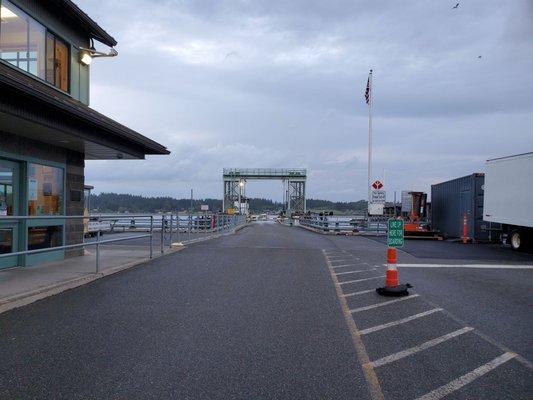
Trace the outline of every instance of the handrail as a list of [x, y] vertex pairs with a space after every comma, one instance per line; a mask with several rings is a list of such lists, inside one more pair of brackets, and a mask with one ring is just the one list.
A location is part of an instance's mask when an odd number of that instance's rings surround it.
[[[173, 239], [174, 229], [174, 222], [176, 222], [175, 226], [178, 242], [180, 241], [180, 227], [183, 225], [179, 213], [175, 214], [129, 214], [91, 215], [67, 215], [25, 216], [0, 216], [0, 221], [33, 220], [52, 220], [65, 219], [70, 220], [75, 219], [94, 220], [103, 221], [107, 219], [126, 219], [145, 218], [149, 219], [149, 233], [138, 235], [129, 235], [124, 237], [102, 240], [100, 239], [102, 230], [99, 226], [96, 232], [96, 241], [78, 243], [37, 249], [20, 251], [0, 254], [0, 259], [11, 257], [15, 257], [77, 248], [81, 248], [87, 246], [96, 246], [96, 273], [99, 273], [100, 245], [115, 242], [144, 238], [149, 237], [149, 258], [153, 259], [153, 238], [155, 229], [154, 218], [161, 216], [160, 227], [161, 235], [160, 252], [164, 253], [166, 234], [169, 231], [170, 235], [168, 247], [171, 248]], [[200, 224], [204, 227], [206, 231], [216, 232], [237, 227], [243, 221], [240, 217], [221, 214], [213, 214], [214, 218], [210, 218], [205, 220], [192, 219], [192, 214], [188, 214], [188, 220], [185, 220], [190, 239], [191, 231], [195, 228], [200, 231]], [[157, 222], [159, 225], [159, 219], [158, 217]]]
[[151, 214], [119, 214], [117, 215], [97, 215], [99, 216], [91, 215], [46, 215], [32, 216], [28, 215], [24, 216], [0, 216], [0, 220], [22, 220], [39, 219], [43, 220], [50, 219], [83, 219], [106, 218], [149, 218], [155, 216]]
[[151, 234], [144, 234], [142, 235], [130, 236], [122, 238], [109, 239], [91, 242], [86, 242], [75, 244], [58, 246], [46, 248], [31, 250], [0, 254], [0, 258], [6, 258], [8, 257], [29, 254], [29, 255], [33, 254], [69, 249], [80, 247], [98, 245], [113, 242], [142, 238], [151, 236]]

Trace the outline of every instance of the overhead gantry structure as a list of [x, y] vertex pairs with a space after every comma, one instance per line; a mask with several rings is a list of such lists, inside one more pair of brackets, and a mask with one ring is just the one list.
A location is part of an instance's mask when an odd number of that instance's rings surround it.
[[244, 191], [245, 183], [249, 180], [281, 180], [283, 184], [284, 203], [287, 214], [304, 214], [306, 211], [306, 185], [307, 169], [283, 169], [261, 168], [223, 168], [223, 175], [224, 194], [223, 199], [223, 209], [225, 213], [230, 208], [234, 208], [236, 203], [240, 205], [244, 195]]

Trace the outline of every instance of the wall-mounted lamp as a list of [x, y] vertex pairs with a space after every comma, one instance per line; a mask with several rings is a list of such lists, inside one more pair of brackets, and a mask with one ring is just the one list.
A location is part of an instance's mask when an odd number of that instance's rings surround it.
[[109, 53], [105, 53], [100, 51], [97, 51], [94, 46], [94, 42], [91, 38], [91, 48], [87, 48], [79, 47], [80, 53], [80, 61], [82, 64], [87, 66], [91, 64], [93, 58], [102, 57], [114, 57], [118, 55], [118, 52], [114, 48], [110, 48]]
[[92, 62], [92, 58], [91, 53], [85, 50], [82, 50], [80, 53], [80, 61], [83, 65], [87, 66], [91, 64]]

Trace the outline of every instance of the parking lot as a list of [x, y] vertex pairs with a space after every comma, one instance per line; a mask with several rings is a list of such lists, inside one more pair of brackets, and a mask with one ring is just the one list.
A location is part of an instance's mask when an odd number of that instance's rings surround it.
[[[508, 332], [502, 338], [498, 332], [490, 331], [491, 336], [478, 329], [483, 318], [470, 319], [473, 325], [449, 312], [447, 305], [433, 301], [442, 293], [432, 294], [431, 287], [440, 285], [438, 281], [425, 287], [416, 271], [428, 271], [427, 267], [409, 269], [407, 274], [400, 266], [400, 280], [404, 277], [415, 286], [408, 297], [393, 298], [376, 295], [375, 287], [384, 281], [383, 250], [381, 240], [371, 241], [367, 239], [366, 257], [362, 257], [362, 251], [350, 249], [346, 240], [341, 239], [344, 249], [323, 251], [333, 280], [338, 289], [338, 293], [348, 325], [353, 321], [352, 335], [356, 345], [363, 349], [362, 362], [366, 372], [367, 382], [375, 393], [375, 398], [398, 399], [436, 399], [451, 395], [446, 398], [528, 398], [531, 394], [531, 363], [498, 340], [506, 342], [513, 333]], [[431, 255], [432, 261], [439, 252], [445, 252], [445, 257], [439, 262], [452, 264], [455, 259], [467, 259], [463, 250], [454, 243], [420, 241], [413, 243], [409, 242], [403, 258], [414, 264], [428, 265], [427, 260], [413, 255]], [[532, 344], [527, 337], [532, 322], [529, 316], [522, 326], [515, 326], [515, 335], [521, 339], [516, 344], [530, 356]], [[492, 247], [477, 249], [476, 257], [470, 254], [470, 259], [486, 261], [486, 252], [499, 251]], [[472, 269], [467, 267], [452, 268], [442, 267], [458, 275], [474, 270], [483, 275], [487, 272], [479, 268]], [[446, 284], [449, 291], [447, 297], [457, 297], [468, 303], [468, 297]], [[493, 287], [487, 287], [487, 295], [501, 301], [498, 291]], [[518, 273], [531, 278], [531, 271], [511, 269], [502, 272]], [[478, 315], [483, 313], [483, 303], [464, 306], [476, 308]], [[531, 307], [531, 295], [526, 295], [524, 307]], [[441, 279], [438, 275], [423, 278], [428, 281]], [[530, 291], [532, 285], [530, 280], [524, 289]], [[460, 249], [456, 254], [450, 253], [455, 247]], [[507, 262], [516, 258], [510, 253]], [[525, 330], [526, 336], [519, 332], [520, 328]], [[422, 292], [417, 290], [422, 285]]]
[[[41, 399], [101, 398], [266, 399], [441, 399], [530, 399], [533, 394], [533, 353], [531, 344], [533, 263], [526, 258], [518, 261], [509, 249], [509, 261], [494, 261], [483, 255], [473, 260], [449, 254], [461, 244], [440, 242], [409, 243], [399, 255], [400, 281], [413, 284], [410, 297], [392, 298], [377, 296], [375, 288], [384, 284], [386, 244], [364, 237], [329, 236], [271, 223], [257, 223], [231, 235], [195, 244], [132, 269], [0, 315], [0, 398]], [[439, 246], [446, 246], [447, 259], [434, 256]]]

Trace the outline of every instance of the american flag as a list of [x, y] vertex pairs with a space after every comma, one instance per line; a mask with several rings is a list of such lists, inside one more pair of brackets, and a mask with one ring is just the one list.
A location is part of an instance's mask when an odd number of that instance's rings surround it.
[[370, 77], [369, 75], [367, 82], [367, 84], [365, 92], [365, 98], [366, 104], [370, 104], [371, 91], [370, 82]]

